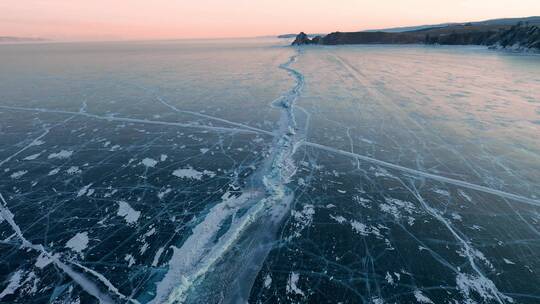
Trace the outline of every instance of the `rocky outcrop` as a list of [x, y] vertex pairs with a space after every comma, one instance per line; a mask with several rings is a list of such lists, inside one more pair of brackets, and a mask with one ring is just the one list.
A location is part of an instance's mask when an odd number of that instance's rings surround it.
[[315, 36], [314, 38], [310, 39], [308, 35], [303, 32], [297, 35], [292, 45], [303, 45], [316, 44], [329, 45], [352, 44], [402, 44], [423, 43], [423, 37], [416, 35], [400, 33], [372, 32], [334, 32], [324, 36]]
[[484, 45], [494, 48], [518, 50], [519, 51], [536, 51], [540, 52], [540, 27], [536, 25], [530, 25], [526, 23], [518, 23], [517, 25], [511, 26], [482, 25], [478, 26], [467, 24], [455, 25], [443, 28], [432, 28], [407, 32], [394, 33], [386, 32], [335, 32], [322, 37], [318, 36], [311, 39], [308, 35], [303, 32], [297, 35], [292, 45], [306, 45], [315, 44], [330, 45], [353, 44], [429, 44], [452, 45]]
[[522, 24], [518, 24], [507, 31], [500, 33], [500, 34], [496, 42], [490, 45], [500, 48], [517, 50], [534, 51], [540, 51], [540, 27], [536, 26], [530, 26]]
[[320, 38], [321, 44], [329, 45], [352, 44], [409, 44], [422, 43], [422, 38], [415, 34], [403, 33], [372, 32], [334, 32]]
[[303, 32], [299, 33], [301, 34], [298, 34], [292, 44], [293, 45], [301, 45], [318, 44], [320, 40], [320, 38], [321, 37], [317, 36], [312, 39], [310, 39], [308, 35]]
[[497, 41], [497, 31], [493, 31], [489, 30], [489, 31], [458, 32], [445, 33], [437, 35], [429, 34], [425, 35], [424, 43], [427, 44], [452, 45], [489, 45]]
[[505, 49], [509, 49], [521, 51], [540, 51], [540, 28], [534, 25], [530, 25], [523, 23], [519, 23], [509, 28], [496, 30], [467, 32], [461, 33], [453, 32], [449, 34], [444, 34], [436, 36], [431, 36], [426, 33], [425, 42], [427, 44], [454, 45], [485, 45], [492, 48]]

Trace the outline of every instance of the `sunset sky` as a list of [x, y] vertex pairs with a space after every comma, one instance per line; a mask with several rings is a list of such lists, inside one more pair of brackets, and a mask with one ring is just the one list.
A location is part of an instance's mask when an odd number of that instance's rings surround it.
[[198, 38], [244, 37], [299, 32], [323, 33], [338, 30], [347, 31], [400, 26], [439, 23], [453, 21], [457, 22], [505, 17], [518, 17], [540, 15], [540, 0], [358, 0], [149, 0], [0, 0], [0, 36], [40, 37], [61, 40], [106, 40]]

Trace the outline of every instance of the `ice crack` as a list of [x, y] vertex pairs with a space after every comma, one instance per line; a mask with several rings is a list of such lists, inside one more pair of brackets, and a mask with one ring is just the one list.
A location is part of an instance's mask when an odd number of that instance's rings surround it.
[[[269, 156], [260, 170], [255, 175], [260, 177], [259, 185], [243, 190], [241, 195], [236, 197], [230, 194], [223, 195], [221, 202], [214, 206], [202, 221], [193, 229], [193, 233], [183, 244], [180, 248], [173, 247], [174, 251], [173, 256], [169, 262], [169, 270], [161, 281], [157, 283], [156, 294], [151, 303], [185, 303], [190, 291], [212, 270], [214, 265], [237, 243], [242, 236], [244, 231], [264, 215], [268, 215], [278, 221], [284, 215], [294, 195], [286, 186], [296, 171], [296, 167], [292, 158], [298, 145], [294, 112], [294, 105], [299, 96], [304, 85], [304, 78], [302, 74], [289, 66], [295, 61], [300, 53], [296, 53], [285, 63], [278, 66], [294, 77], [296, 84], [292, 89], [271, 104], [280, 108], [281, 114], [277, 129], [271, 133], [274, 137]], [[220, 229], [229, 218], [233, 219], [228, 229], [214, 242]], [[233, 124], [256, 132], [262, 131], [240, 124]], [[248, 209], [246, 213], [236, 214], [240, 209]], [[177, 109], [167, 104], [170, 108]]]

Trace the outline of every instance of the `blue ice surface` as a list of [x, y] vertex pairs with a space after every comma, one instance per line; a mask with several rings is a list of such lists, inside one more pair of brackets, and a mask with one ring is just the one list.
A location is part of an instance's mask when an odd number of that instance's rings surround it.
[[1, 303], [538, 303], [540, 299], [540, 124], [540, 56], [491, 51], [478, 47], [388, 46], [289, 47], [277, 39], [242, 39], [238, 40], [0, 45], [0, 290]]

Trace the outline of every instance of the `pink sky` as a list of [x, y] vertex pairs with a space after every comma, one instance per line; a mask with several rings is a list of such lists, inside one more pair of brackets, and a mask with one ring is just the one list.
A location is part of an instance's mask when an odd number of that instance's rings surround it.
[[504, 17], [518, 17], [540, 15], [540, 0], [335, 0], [0, 0], [0, 36], [18, 36], [73, 40], [160, 39], [224, 37], [244, 37], [298, 32], [323, 33], [337, 30], [344, 31], [353, 31], [366, 29], [460, 21], [479, 20]]

